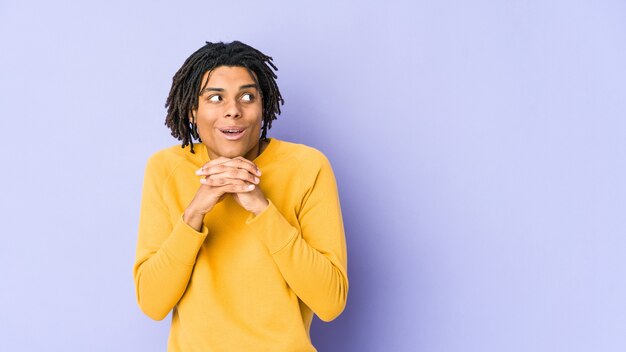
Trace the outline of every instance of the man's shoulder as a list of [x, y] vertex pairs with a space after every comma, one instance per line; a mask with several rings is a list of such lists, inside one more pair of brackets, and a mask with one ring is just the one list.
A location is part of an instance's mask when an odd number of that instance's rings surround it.
[[148, 158], [147, 167], [153, 170], [160, 170], [164, 172], [169, 172], [176, 168], [178, 165], [188, 163], [196, 164], [200, 163], [200, 158], [198, 154], [197, 145], [194, 148], [197, 153], [191, 153], [189, 145], [183, 148], [180, 144], [178, 144], [160, 150], [154, 153]]
[[318, 168], [324, 164], [328, 164], [328, 160], [324, 154], [319, 150], [311, 146], [282, 140], [277, 140], [279, 149], [277, 148], [279, 153], [286, 162], [296, 162], [299, 167], [309, 167]]

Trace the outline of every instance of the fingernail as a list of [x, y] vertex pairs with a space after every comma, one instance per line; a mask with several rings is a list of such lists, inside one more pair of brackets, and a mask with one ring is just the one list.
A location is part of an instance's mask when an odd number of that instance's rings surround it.
[[261, 170], [259, 169], [257, 169], [257, 175], [260, 176], [261, 176]]
[[248, 188], [249, 190], [253, 190], [255, 187], [255, 185], [253, 184], [249, 185]]
[[203, 171], [204, 170], [200, 169], [195, 172], [197, 176], [198, 175], [201, 175]]
[[205, 178], [201, 178], [200, 181], [201, 184], [206, 184], [206, 182], [207, 182]]
[[259, 182], [259, 178], [257, 177], [255, 177], [254, 180], [257, 184]]

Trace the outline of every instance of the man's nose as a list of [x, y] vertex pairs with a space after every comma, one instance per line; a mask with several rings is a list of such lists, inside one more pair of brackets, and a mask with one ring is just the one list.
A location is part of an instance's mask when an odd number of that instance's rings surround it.
[[241, 110], [239, 105], [237, 101], [232, 101], [228, 103], [227, 102], [226, 108], [224, 113], [224, 117], [231, 118], [237, 118], [241, 117]]

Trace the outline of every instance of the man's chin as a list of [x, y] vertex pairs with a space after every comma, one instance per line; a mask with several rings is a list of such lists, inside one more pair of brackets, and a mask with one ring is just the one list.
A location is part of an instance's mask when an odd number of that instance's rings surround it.
[[233, 159], [233, 158], [242, 157], [249, 159], [246, 155], [250, 153], [250, 151], [234, 150], [225, 150], [227, 151], [223, 151], [219, 154], [221, 158], [222, 157]]

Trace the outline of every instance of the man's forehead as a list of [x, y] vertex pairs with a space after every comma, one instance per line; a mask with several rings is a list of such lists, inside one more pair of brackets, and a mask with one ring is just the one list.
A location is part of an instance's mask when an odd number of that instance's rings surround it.
[[222, 78], [235, 70], [240, 72], [238, 73], [243, 75], [245, 71], [245, 77], [250, 78], [250, 84], [253, 84], [257, 82], [257, 76], [253, 71], [241, 66], [230, 66], [222, 65], [206, 71], [203, 75], [202, 80], [201, 86], [204, 88], [208, 83], [212, 81], [214, 77]]

